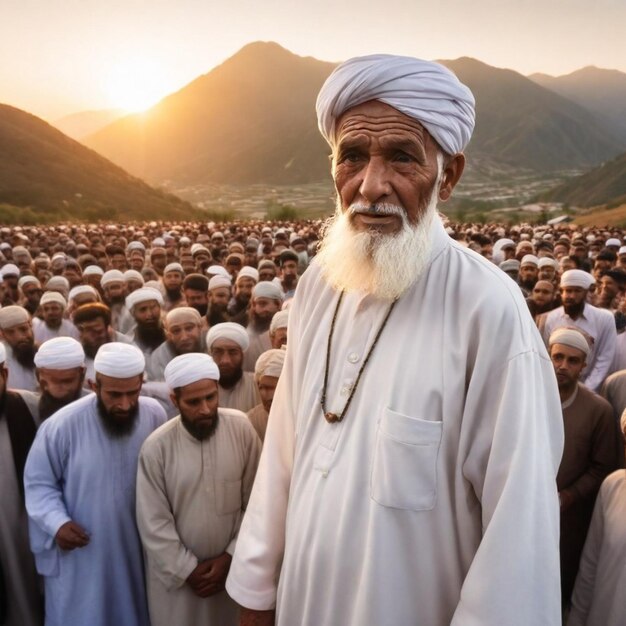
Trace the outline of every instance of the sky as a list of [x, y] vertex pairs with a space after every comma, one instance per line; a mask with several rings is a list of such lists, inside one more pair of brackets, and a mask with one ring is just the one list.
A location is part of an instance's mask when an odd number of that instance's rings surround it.
[[21, 108], [52, 122], [68, 114], [88, 110], [120, 108], [130, 111], [144, 109], [208, 71], [254, 40], [275, 41], [296, 54], [331, 61], [377, 52], [406, 54], [428, 59], [452, 59], [468, 55], [494, 66], [511, 68], [526, 75], [537, 71], [559, 76], [590, 65], [626, 72], [626, 0], [357, 0], [93, 0], [0, 0], [0, 102]]

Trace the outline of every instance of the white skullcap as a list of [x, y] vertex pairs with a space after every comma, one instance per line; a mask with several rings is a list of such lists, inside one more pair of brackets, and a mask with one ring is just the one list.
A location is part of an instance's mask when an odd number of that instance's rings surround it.
[[94, 265], [88, 265], [83, 272], [83, 276], [94, 275], [96, 275], [103, 276], [104, 272], [100, 266]]
[[165, 245], [165, 240], [161, 237], [156, 237], [152, 242], [152, 248], [160, 247], [164, 247]]
[[123, 274], [125, 282], [132, 280], [139, 281], [142, 285], [145, 282], [143, 277], [139, 271], [130, 269], [124, 272]]
[[69, 292], [70, 285], [68, 280], [64, 277], [55, 275], [50, 278], [45, 285], [46, 289], [62, 288], [62, 289]]
[[40, 300], [40, 305], [42, 306], [46, 304], [51, 302], [56, 303], [60, 305], [65, 309], [67, 307], [67, 303], [63, 295], [58, 292], [54, 291], [46, 291], [42, 296]]
[[2, 273], [3, 277], [11, 275], [15, 275], [19, 276], [20, 272], [18, 267], [14, 264], [6, 264], [1, 268], [0, 272]]
[[69, 293], [68, 297], [68, 301], [73, 300], [77, 296], [86, 293], [99, 297], [99, 295], [95, 288], [89, 285], [79, 285], [72, 288]]
[[612, 246], [620, 248], [622, 243], [619, 239], [615, 238], [610, 238], [606, 241], [605, 246], [608, 247], [612, 247]]
[[4, 330], [30, 321], [30, 314], [23, 307], [16, 305], [11, 305], [0, 309], [0, 329]]
[[215, 289], [222, 288], [226, 288], [230, 289], [232, 286], [231, 280], [222, 275], [215, 275], [209, 280], [208, 291], [211, 291]]
[[191, 242], [190, 238], [186, 236], [182, 236], [179, 241], [180, 245], [187, 245], [191, 243]]
[[220, 374], [218, 367], [210, 355], [202, 353], [189, 353], [175, 357], [169, 362], [164, 371], [164, 375], [165, 381], [171, 390], [186, 386], [204, 379], [219, 381]]
[[71, 369], [85, 366], [85, 355], [82, 345], [76, 340], [70, 337], [57, 337], [48, 340], [42, 343], [34, 357], [34, 363], [37, 368], [42, 368], [58, 370]]
[[216, 340], [223, 339], [231, 340], [239, 345], [244, 353], [249, 348], [249, 337], [245, 328], [237, 323], [229, 322], [224, 323], [220, 323], [212, 327], [208, 332], [206, 338], [207, 349], [210, 350], [212, 345]]
[[196, 255], [199, 252], [204, 252], [210, 254], [210, 251], [203, 245], [198, 243], [194, 243], [191, 247], [190, 249], [192, 256]]
[[259, 279], [259, 274], [257, 269], [250, 266], [243, 266], [239, 272], [237, 276], [236, 282], [238, 282], [240, 278], [246, 277], [251, 278], [258, 283]]
[[499, 268], [504, 272], [515, 271], [519, 271], [520, 266], [520, 262], [515, 259], [509, 259], [504, 261], [499, 264]]
[[200, 326], [202, 319], [200, 313], [194, 308], [185, 306], [183, 307], [177, 307], [169, 311], [166, 316], [166, 324], [170, 327], [173, 325], [180, 323], [184, 323], [192, 321]]
[[540, 268], [548, 266], [552, 267], [557, 270], [559, 266], [558, 261], [549, 257], [541, 257], [538, 261], [538, 267]]
[[521, 262], [520, 267], [523, 267], [527, 265], [532, 265], [536, 267], [538, 266], [539, 259], [534, 255], [532, 254], [527, 254], [522, 258]]
[[207, 268], [206, 272], [207, 274], [218, 275], [224, 276], [230, 280], [230, 275], [226, 268], [222, 266], [218, 265], [212, 265]]
[[626, 254], [626, 246], [621, 246], [618, 251], [618, 256], [620, 256]]
[[41, 285], [40, 281], [34, 276], [29, 275], [21, 277], [18, 281], [18, 286], [20, 289], [26, 284], [30, 283], [34, 283], [40, 286], [42, 286]]
[[269, 281], [258, 282], [253, 289], [252, 294], [252, 298], [265, 298], [282, 301], [284, 297], [283, 291], [272, 282]]
[[132, 312], [133, 308], [138, 304], [147, 301], [156, 300], [162, 308], [164, 305], [164, 301], [161, 292], [154, 288], [150, 287], [143, 287], [134, 291], [125, 298], [125, 305], [128, 310]]
[[594, 277], [590, 274], [582, 270], [576, 269], [572, 269], [564, 272], [560, 280], [560, 287], [579, 287], [588, 290], [595, 281]]
[[178, 272], [184, 275], [185, 273], [181, 264], [176, 262], [175, 262], [168, 264], [165, 268], [162, 275], [164, 275], [170, 272]]
[[259, 356], [256, 362], [254, 373], [257, 380], [264, 376], [269, 376], [279, 378], [283, 368], [286, 352], [285, 350], [279, 349], [270, 349]]
[[108, 271], [103, 274], [100, 282], [102, 286], [114, 282], [124, 282], [124, 276], [122, 272], [118, 270], [114, 269]]
[[285, 310], [282, 310], [276, 313], [272, 318], [269, 329], [270, 333], [274, 333], [277, 329], [282, 328], [288, 328], [289, 309]]
[[6, 349], [3, 342], [0, 342], [0, 364], [4, 364], [6, 360]]
[[103, 345], [99, 348], [94, 360], [94, 368], [96, 372], [114, 378], [130, 378], [143, 374], [145, 367], [145, 358], [141, 350], [134, 345], [120, 342], [111, 342]]
[[380, 54], [353, 58], [339, 65], [325, 82], [318, 96], [316, 106], [319, 129], [331, 147], [335, 145], [335, 122], [346, 110], [370, 100], [379, 100], [421, 123], [447, 154], [455, 154], [463, 151], [471, 137], [475, 121], [475, 101], [471, 91], [449, 70], [440, 64], [410, 57]]
[[145, 246], [142, 242], [138, 241], [131, 241], [127, 246], [126, 250], [130, 252], [130, 251], [135, 250], [139, 250], [145, 252]]
[[587, 356], [591, 350], [588, 342], [584, 335], [577, 329], [561, 327], [553, 331], [549, 339], [549, 345], [558, 344], [569, 346], [580, 350]]

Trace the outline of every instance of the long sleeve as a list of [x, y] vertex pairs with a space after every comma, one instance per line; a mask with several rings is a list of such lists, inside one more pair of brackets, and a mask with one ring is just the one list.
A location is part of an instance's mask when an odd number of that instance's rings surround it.
[[[614, 321], [612, 315], [608, 314], [598, 319], [598, 324], [600, 328], [594, 348], [596, 355], [595, 362], [593, 368], [589, 373], [584, 381], [585, 386], [592, 390], [597, 392], [606, 378], [611, 372], [611, 366], [614, 359], [617, 340], [617, 335]], [[604, 311], [598, 311], [601, 313], [607, 313]]]
[[187, 578], [198, 564], [198, 560], [194, 554], [183, 545], [177, 531], [175, 519], [166, 492], [163, 471], [163, 465], [158, 458], [158, 450], [147, 449], [145, 445], [140, 454], [138, 465], [136, 499], [137, 524], [144, 548], [154, 562], [154, 571], [169, 591], [183, 586]]

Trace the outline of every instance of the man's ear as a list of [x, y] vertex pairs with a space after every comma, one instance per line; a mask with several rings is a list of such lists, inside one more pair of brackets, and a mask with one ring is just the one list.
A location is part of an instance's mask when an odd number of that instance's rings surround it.
[[463, 173], [466, 161], [463, 153], [458, 153], [446, 159], [444, 163], [443, 174], [439, 189], [439, 200], [443, 202], [447, 201], [451, 196], [454, 188], [459, 181]]
[[178, 410], [180, 410], [178, 400], [175, 393], [171, 393], [170, 396], [169, 395], [171, 401]]

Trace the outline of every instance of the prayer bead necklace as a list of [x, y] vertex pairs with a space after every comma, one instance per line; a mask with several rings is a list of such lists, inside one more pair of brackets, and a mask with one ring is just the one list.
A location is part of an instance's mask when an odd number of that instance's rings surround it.
[[340, 415], [327, 411], [326, 404], [326, 397], [328, 382], [332, 341], [335, 325], [337, 319], [340, 306], [345, 292], [341, 291], [332, 320], [327, 347], [323, 388], [321, 398], [321, 406], [325, 419], [330, 423], [341, 422], [347, 412], [364, 370], [377, 343], [398, 300], [396, 299], [392, 302], [368, 352], [360, 369], [347, 401]]

